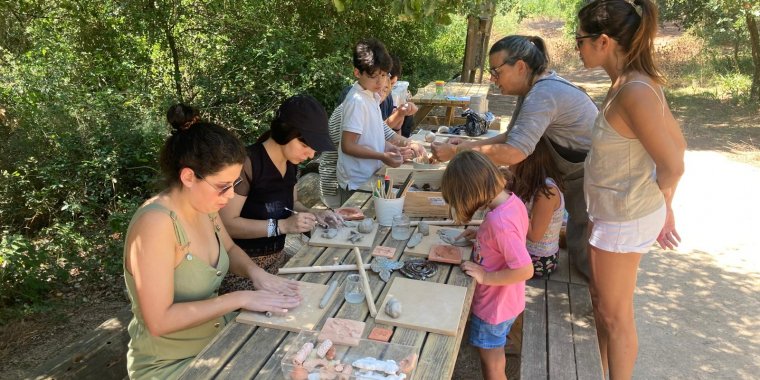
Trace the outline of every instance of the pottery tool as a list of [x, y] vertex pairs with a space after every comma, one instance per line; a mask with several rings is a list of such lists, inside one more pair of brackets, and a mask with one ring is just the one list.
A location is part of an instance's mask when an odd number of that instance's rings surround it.
[[386, 174], [384, 178], [384, 183], [383, 198], [389, 198], [390, 184], [390, 176]]
[[[290, 212], [294, 215], [298, 215], [300, 213], [296, 211], [286, 207], [284, 207], [285, 210]], [[318, 225], [321, 227], [326, 229], [330, 227], [329, 226], [325, 224], [321, 223], [317, 220], [316, 223]]]
[[322, 298], [319, 304], [319, 309], [324, 308], [332, 297], [336, 289], [338, 284], [337, 280], [333, 280], [330, 284], [326, 292]]
[[377, 311], [374, 302], [374, 297], [371, 290], [366, 272], [364, 268], [363, 263], [359, 249], [356, 247], [354, 247], [354, 251], [356, 260], [363, 286], [365, 295], [365, 298], [367, 302], [370, 314], [373, 318], [377, 315]]
[[[318, 272], [327, 272], [348, 271], [352, 271], [358, 269], [357, 265], [353, 264], [342, 264], [338, 265], [315, 266], [307, 267], [302, 267], [280, 268], [278, 272], [279, 275], [290, 274], [315, 273]], [[364, 264], [364, 269], [369, 269], [371, 264]]]
[[413, 177], [414, 173], [410, 172], [407, 176], [403, 183], [401, 185], [399, 189], [398, 198], [399, 198], [403, 197], [410, 187], [414, 181], [413, 182]]
[[[424, 222], [429, 225], [444, 226], [477, 226], [482, 224], [483, 220], [472, 220], [466, 223], [457, 223], [452, 220], [425, 220]], [[418, 225], [421, 221], [411, 221], [410, 224], [413, 227]]]

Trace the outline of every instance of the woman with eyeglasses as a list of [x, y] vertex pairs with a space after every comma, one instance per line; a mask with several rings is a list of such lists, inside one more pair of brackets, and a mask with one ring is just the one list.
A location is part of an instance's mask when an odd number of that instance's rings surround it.
[[540, 37], [532, 36], [510, 35], [496, 42], [490, 49], [489, 56], [491, 79], [504, 95], [513, 95], [518, 97], [507, 132], [489, 139], [465, 142], [458, 139], [451, 139], [448, 144], [434, 143], [432, 149], [434, 156], [441, 161], [448, 161], [458, 150], [471, 149], [484, 153], [497, 165], [513, 165], [521, 162], [532, 153], [538, 144], [546, 144], [552, 158], [563, 177], [566, 206], [569, 216], [566, 235], [569, 255], [578, 269], [587, 276], [589, 276], [586, 229], [588, 221], [583, 193], [583, 162], [591, 144], [591, 128], [598, 111], [593, 101], [583, 90], [548, 69], [549, 58], [544, 41]]
[[638, 349], [638, 342], [634, 317], [633, 298], [640, 260], [656, 240], [663, 248], [674, 248], [681, 239], [677, 233], [671, 204], [677, 184], [684, 170], [685, 139], [669, 108], [662, 89], [664, 79], [655, 62], [653, 42], [658, 28], [656, 5], [648, 0], [605, 0], [590, 3], [580, 10], [578, 31], [576, 37], [580, 57], [586, 68], [602, 67], [611, 78], [611, 86], [593, 128], [591, 149], [586, 162], [586, 180], [584, 185], [591, 224], [590, 247], [591, 280], [590, 287], [603, 366], [611, 379], [628, 379], [632, 377]]
[[[220, 213], [223, 221], [234, 240], [257, 265], [274, 275], [285, 262], [284, 246], [286, 234], [307, 232], [312, 230], [317, 223], [335, 225], [343, 223], [341, 217], [329, 210], [311, 210], [298, 202], [296, 188], [298, 164], [314, 157], [315, 151], [334, 151], [335, 147], [329, 137], [327, 114], [321, 104], [310, 95], [297, 95], [283, 101], [271, 123], [270, 130], [261, 135], [257, 142], [246, 148], [247, 155], [240, 176], [242, 180], [235, 188], [235, 195]], [[223, 284], [221, 293], [237, 290], [251, 289], [255, 286], [246, 278], [230, 274]]]
[[[189, 363], [231, 319], [230, 313], [239, 309], [265, 312], [284, 313], [300, 304], [297, 283], [267, 273], [253, 263], [233, 241], [218, 218], [217, 212], [233, 197], [232, 187], [239, 177], [245, 157], [244, 147], [234, 135], [220, 126], [199, 120], [198, 112], [189, 106], [178, 104], [168, 109], [167, 118], [172, 127], [172, 133], [163, 146], [160, 157], [161, 170], [168, 185], [167, 189], [145, 202], [134, 215], [127, 232], [124, 254], [124, 276], [134, 316], [127, 327], [130, 337], [127, 365], [130, 378], [176, 379]], [[228, 270], [249, 278], [256, 286], [257, 291], [242, 291], [218, 296], [218, 290]]]

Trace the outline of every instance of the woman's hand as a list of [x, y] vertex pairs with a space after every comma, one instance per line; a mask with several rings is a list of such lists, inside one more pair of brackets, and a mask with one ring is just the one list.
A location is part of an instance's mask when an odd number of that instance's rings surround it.
[[314, 214], [318, 222], [322, 225], [327, 225], [331, 227], [336, 228], [342, 226], [345, 222], [343, 217], [336, 213], [331, 210], [320, 210], [314, 213]]
[[414, 153], [414, 157], [423, 157], [427, 156], [427, 152], [422, 144], [415, 142], [411, 142], [409, 146], [411, 146], [410, 147]]
[[382, 162], [386, 165], [390, 167], [396, 168], [400, 166], [403, 162], [403, 157], [399, 152], [387, 151], [389, 152], [384, 152]]
[[681, 240], [680, 236], [676, 230], [675, 225], [675, 221], [674, 214], [672, 208], [668, 207], [666, 213], [666, 219], [663, 227], [660, 233], [657, 238], [657, 241], [660, 246], [665, 249], [673, 249], [677, 247]]
[[301, 303], [301, 297], [297, 295], [284, 295], [266, 290], [258, 290], [256, 291], [240, 291], [242, 300], [241, 308], [246, 310], [262, 312], [271, 312], [277, 314], [283, 314], [296, 307]]
[[448, 143], [437, 142], [433, 142], [431, 145], [432, 154], [435, 159], [442, 162], [449, 161], [456, 153], [456, 145]]
[[463, 271], [468, 275], [474, 278], [478, 284], [484, 284], [486, 273], [485, 269], [480, 265], [470, 261], [464, 261], [460, 266]]
[[282, 234], [299, 233], [310, 231], [312, 230], [317, 222], [317, 218], [314, 214], [307, 212], [300, 212], [293, 215], [286, 219], [278, 220], [278, 226]]
[[265, 290], [277, 294], [289, 296], [295, 296], [300, 298], [299, 285], [297, 281], [277, 276], [269, 273], [259, 268], [255, 275], [251, 276], [251, 280], [256, 290]]

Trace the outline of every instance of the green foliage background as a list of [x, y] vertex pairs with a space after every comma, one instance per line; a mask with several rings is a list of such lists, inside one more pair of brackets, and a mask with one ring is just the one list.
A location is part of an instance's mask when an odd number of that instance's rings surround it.
[[0, 306], [40, 303], [51, 291], [67, 286], [75, 279], [119, 278], [124, 233], [133, 212], [142, 201], [157, 190], [157, 153], [168, 132], [163, 115], [169, 105], [181, 100], [201, 108], [204, 117], [234, 130], [248, 143], [265, 130], [276, 106], [286, 97], [303, 91], [317, 97], [330, 113], [341, 89], [352, 81], [351, 48], [357, 40], [366, 37], [378, 38], [403, 61], [405, 79], [415, 88], [435, 79], [448, 79], [460, 70], [466, 30], [464, 16], [448, 15], [449, 25], [438, 24], [432, 17], [403, 22], [392, 10], [394, 1], [355, 2], [340, 14], [330, 1], [311, 0], [257, 1], [191, 0], [12, 0], [0, 3], [0, 231]]

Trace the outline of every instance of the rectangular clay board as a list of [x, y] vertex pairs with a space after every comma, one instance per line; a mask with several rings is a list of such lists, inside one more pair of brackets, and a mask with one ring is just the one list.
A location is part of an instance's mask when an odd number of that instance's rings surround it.
[[299, 282], [302, 303], [297, 307], [291, 310], [284, 316], [279, 316], [275, 315], [268, 317], [263, 313], [259, 312], [245, 311], [241, 311], [236, 320], [237, 322], [297, 332], [301, 330], [313, 330], [321, 319], [329, 308], [320, 309], [319, 304], [328, 287], [327, 285], [305, 282]]
[[362, 239], [356, 243], [352, 243], [347, 240], [350, 230], [356, 230], [356, 227], [343, 227], [338, 230], [338, 235], [332, 239], [322, 237], [322, 233], [326, 230], [318, 226], [313, 230], [309, 243], [310, 246], [314, 246], [340, 248], [352, 248], [356, 246], [361, 249], [364, 248], [371, 248], [375, 239], [378, 229], [378, 224], [376, 221], [373, 226], [373, 230], [367, 234], [362, 234]]
[[[463, 231], [465, 227], [439, 226], [429, 226], [430, 232], [428, 236], [423, 236], [421, 243], [412, 248], [406, 246], [403, 252], [413, 255], [427, 258], [431, 247], [436, 244], [440, 244], [445, 245], [446, 243], [441, 240], [438, 234], [438, 230], [443, 229], [455, 229]], [[466, 247], [458, 247], [462, 253], [462, 259], [465, 261], [470, 259], [471, 253], [473, 248], [471, 245]], [[418, 232], [418, 229], [413, 232]]]

